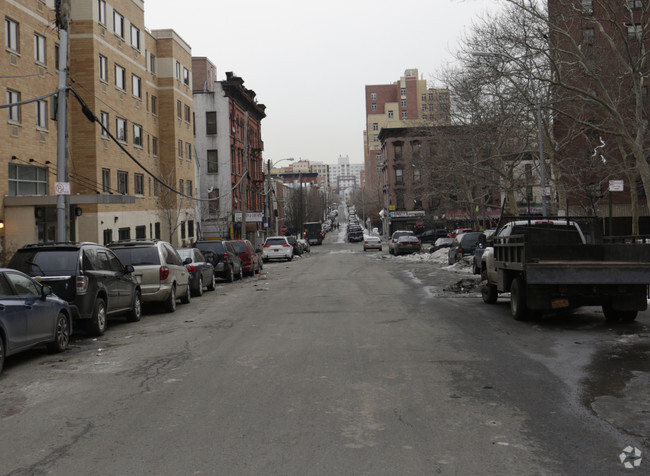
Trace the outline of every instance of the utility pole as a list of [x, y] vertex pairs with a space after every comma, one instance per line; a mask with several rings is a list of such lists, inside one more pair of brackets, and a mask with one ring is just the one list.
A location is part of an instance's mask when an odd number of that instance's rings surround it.
[[267, 216], [267, 220], [266, 237], [268, 238], [270, 234], [271, 224], [271, 216], [272, 212], [271, 207], [271, 179], [270, 175], [271, 167], [271, 161], [270, 158], [267, 162], [267, 183], [266, 200], [265, 202], [266, 206], [266, 210], [265, 215]]
[[[60, 40], [59, 51], [57, 128], [57, 182], [67, 182], [67, 68], [68, 34], [68, 29], [70, 18], [70, 7], [69, 0], [57, 0], [56, 22], [59, 29], [59, 36]], [[62, 194], [57, 194], [56, 217], [56, 242], [66, 242], [66, 195]]]
[[247, 195], [248, 193], [248, 154], [248, 111], [245, 112], [244, 137], [244, 148], [243, 161], [244, 159], [242, 178], [242, 228], [241, 239], [247, 239], [246, 232], [246, 213], [248, 205]]

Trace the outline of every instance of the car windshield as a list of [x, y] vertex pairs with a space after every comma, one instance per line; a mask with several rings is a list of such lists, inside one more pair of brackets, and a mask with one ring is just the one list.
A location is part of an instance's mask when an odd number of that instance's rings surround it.
[[266, 240], [266, 245], [274, 246], [281, 245], [279, 246], [286, 244], [286, 243], [285, 239], [279, 238], [271, 238]]
[[177, 251], [182, 260], [184, 260], [188, 258], [192, 258], [193, 260], [192, 251], [193, 250], [187, 249], [177, 249]]
[[208, 243], [205, 242], [201, 243], [196, 243], [196, 248], [203, 252], [210, 251], [216, 254], [221, 254], [225, 253], [225, 249], [222, 242], [216, 242]]
[[143, 265], [160, 265], [160, 259], [158, 250], [154, 245], [149, 247], [137, 247], [117, 248], [113, 248], [114, 253], [116, 254], [122, 263], [126, 265], [130, 264], [134, 266]]
[[234, 248], [236, 253], [238, 254], [247, 252], [247, 248], [244, 242], [231, 242]]
[[13, 256], [8, 267], [19, 270], [31, 276], [48, 275], [71, 275], [76, 274], [79, 253], [79, 249], [71, 249], [67, 250], [63, 249], [49, 250], [32, 250], [20, 251]]

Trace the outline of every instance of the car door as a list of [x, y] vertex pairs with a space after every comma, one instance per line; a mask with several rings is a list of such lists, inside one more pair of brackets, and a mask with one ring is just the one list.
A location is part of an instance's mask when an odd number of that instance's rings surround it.
[[48, 340], [52, 337], [54, 330], [54, 321], [55, 317], [52, 308], [48, 302], [42, 298], [41, 286], [25, 275], [11, 272], [6, 272], [5, 276], [11, 283], [15, 291], [17, 301], [23, 305], [25, 324], [26, 323], [24, 344], [30, 344], [43, 341]]
[[95, 285], [89, 283], [89, 292], [93, 292], [96, 297], [100, 290], [104, 291], [107, 297], [106, 301], [106, 312], [110, 314], [121, 307], [119, 285], [117, 277], [110, 267], [108, 256], [105, 251], [99, 248], [92, 247], [88, 247], [83, 250], [84, 259], [83, 262], [83, 272], [95, 282]]
[[9, 283], [3, 272], [0, 276], [0, 321], [4, 330], [6, 338], [6, 349], [8, 354], [28, 344], [27, 326], [26, 309], [25, 310], [23, 299], [18, 297]]
[[189, 273], [185, 266], [184, 266], [180, 257], [170, 244], [166, 243], [162, 243], [163, 257], [170, 270], [174, 272], [178, 288], [177, 292], [177, 296], [183, 296], [187, 292], [186, 289], [189, 285]]
[[102, 253], [102, 263], [106, 265], [114, 278], [113, 284], [115, 285], [118, 291], [118, 300], [114, 309], [128, 309], [132, 307], [133, 297], [135, 290], [135, 283], [133, 277], [130, 273], [125, 272], [124, 266], [114, 253], [109, 250], [101, 250], [98, 254]]

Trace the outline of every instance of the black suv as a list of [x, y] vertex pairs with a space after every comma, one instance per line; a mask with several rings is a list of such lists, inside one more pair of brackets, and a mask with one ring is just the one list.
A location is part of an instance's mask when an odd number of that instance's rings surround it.
[[241, 260], [233, 246], [229, 241], [221, 240], [201, 240], [194, 243], [194, 247], [199, 249], [203, 254], [207, 261], [211, 263], [214, 267], [214, 272], [215, 276], [224, 279], [230, 283], [235, 279], [242, 279], [243, 275], [243, 268]]
[[9, 262], [8, 267], [19, 270], [52, 287], [55, 294], [69, 303], [74, 320], [79, 322], [89, 333], [100, 336], [105, 332], [108, 317], [126, 314], [127, 321], [139, 321], [141, 316], [141, 289], [133, 275], [134, 268], [130, 265], [124, 266], [114, 253], [105, 247], [94, 243], [85, 242], [81, 243], [50, 243], [26, 245], [17, 251]]

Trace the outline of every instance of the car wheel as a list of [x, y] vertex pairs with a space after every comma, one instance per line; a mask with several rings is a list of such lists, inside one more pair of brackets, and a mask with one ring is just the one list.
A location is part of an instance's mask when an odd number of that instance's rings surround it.
[[293, 257], [293, 255], [290, 255], [287, 259], [288, 261], [292, 261]]
[[180, 298], [181, 303], [184, 304], [189, 304], [191, 301], [191, 292], [189, 282], [186, 287], [186, 292], [184, 296]]
[[493, 285], [486, 282], [481, 288], [481, 293], [483, 301], [487, 304], [495, 304], [498, 299], [498, 295], [497, 286]]
[[106, 306], [105, 301], [101, 298], [97, 298], [95, 305], [95, 309], [92, 317], [87, 324], [87, 329], [89, 333], [96, 336], [100, 336], [104, 334], [107, 326], [106, 311]]
[[511, 284], [511, 303], [510, 301], [511, 312], [514, 319], [520, 321], [526, 320], [528, 312], [526, 304], [525, 286], [522, 278], [515, 278]]
[[216, 287], [216, 279], [214, 275], [214, 273], [212, 273], [211, 278], [211, 280], [207, 288], [208, 291], [214, 291]]
[[135, 291], [132, 308], [127, 314], [127, 322], [135, 322], [140, 321], [142, 312], [142, 302], [141, 295], [140, 291]]
[[197, 288], [193, 294], [195, 296], [202, 296], [203, 294], [203, 280], [202, 276], [199, 276], [199, 282]]
[[68, 317], [61, 311], [57, 317], [55, 334], [54, 341], [48, 343], [47, 348], [52, 352], [62, 352], [67, 349], [69, 343], [70, 337], [70, 327]]
[[602, 308], [604, 314], [607, 322], [611, 323], [615, 323], [620, 321], [625, 322], [630, 322], [634, 321], [637, 317], [638, 311], [618, 311], [614, 310], [608, 305], [603, 305]]
[[240, 266], [238, 278], [238, 280], [242, 280], [244, 277], [243, 267], [241, 266]]
[[234, 281], [234, 270], [232, 266], [230, 266], [229, 265], [228, 270], [226, 277], [226, 281], [231, 283], [232, 282]]
[[164, 308], [166, 312], [174, 312], [176, 309], [176, 291], [175, 286], [172, 285], [170, 293], [167, 299], [164, 303]]

